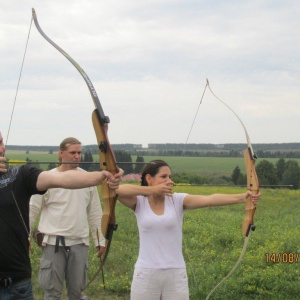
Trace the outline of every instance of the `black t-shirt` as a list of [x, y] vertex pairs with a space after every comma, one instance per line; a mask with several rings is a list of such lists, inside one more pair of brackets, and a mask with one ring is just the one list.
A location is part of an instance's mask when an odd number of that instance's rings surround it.
[[37, 178], [42, 171], [36, 168], [25, 165], [25, 166], [9, 168], [6, 173], [0, 173], [0, 277], [10, 277], [13, 279], [19, 280], [31, 277], [31, 268], [29, 254], [29, 244], [27, 230], [29, 233], [29, 205], [30, 197], [35, 194], [43, 194], [43, 192], [39, 192], [36, 187]]

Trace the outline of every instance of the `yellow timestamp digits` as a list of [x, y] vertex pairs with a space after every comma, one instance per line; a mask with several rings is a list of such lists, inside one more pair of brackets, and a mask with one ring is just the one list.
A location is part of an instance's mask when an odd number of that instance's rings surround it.
[[299, 253], [265, 253], [266, 264], [267, 263], [290, 263], [290, 264], [299, 262]]

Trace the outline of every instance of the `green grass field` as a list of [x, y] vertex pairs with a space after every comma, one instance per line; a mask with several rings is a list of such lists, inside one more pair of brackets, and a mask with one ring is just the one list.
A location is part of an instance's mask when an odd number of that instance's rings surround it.
[[[209, 299], [238, 300], [258, 299], [273, 300], [294, 300], [299, 299], [300, 291], [300, 243], [300, 191], [281, 189], [261, 189], [262, 196], [255, 215], [256, 229], [253, 233], [245, 256], [241, 264], [234, 274]], [[207, 208], [185, 212], [183, 249], [188, 271], [191, 300], [204, 300], [212, 288], [226, 276], [235, 264], [242, 250], [244, 238], [241, 232], [241, 227], [244, 215], [244, 209], [242, 204], [228, 207]], [[100, 275], [86, 292], [90, 300], [95, 299], [129, 299], [130, 287], [134, 266], [138, 253], [138, 234], [134, 214], [128, 209], [119, 203], [116, 207], [116, 216], [119, 227], [115, 233], [108, 258], [104, 268], [105, 278], [105, 290]], [[243, 158], [203, 158], [161, 157], [171, 165], [173, 173], [195, 173], [201, 175], [218, 176], [225, 175], [230, 176], [234, 168], [238, 165], [243, 173], [245, 171]], [[240, 193], [245, 191], [238, 187], [176, 186], [173, 190], [195, 194], [228, 193]], [[33, 270], [33, 279], [35, 299], [43, 299], [43, 292], [37, 283], [37, 278], [41, 251], [32, 241], [32, 249], [31, 258]], [[14, 159], [24, 159], [28, 158], [34, 161], [57, 161], [57, 154], [37, 153], [33, 152], [29, 154], [13, 152], [7, 152], [7, 158]], [[89, 256], [89, 277], [93, 276], [99, 265], [99, 260], [96, 256], [95, 249], [91, 245]], [[144, 157], [146, 162], [158, 157]], [[278, 159], [267, 159], [274, 164]], [[99, 159], [94, 155], [94, 161]], [[47, 164], [40, 167], [47, 168]], [[300, 159], [297, 160], [300, 165]]]
[[[300, 221], [299, 217], [300, 205], [300, 191], [281, 189], [261, 189], [262, 196], [255, 215], [255, 221], [256, 229], [252, 234], [245, 257], [236, 271], [210, 298], [228, 300], [236, 299], [243, 300], [254, 299], [277, 300], [294, 300], [299, 299], [300, 291], [300, 264], [299, 260], [300, 248]], [[186, 212], [184, 223], [184, 240], [183, 249], [188, 271], [191, 300], [204, 300], [209, 292], [221, 279], [227, 275], [236, 262], [242, 250], [244, 238], [241, 232], [241, 227], [244, 215], [244, 205], [233, 205], [235, 206], [205, 208]], [[138, 253], [138, 235], [134, 213], [118, 202], [116, 209], [116, 216], [119, 227], [115, 234], [104, 270], [105, 276], [105, 290], [100, 275], [86, 292], [90, 299], [129, 299], [130, 287], [134, 266]], [[197, 194], [226, 193], [242, 193], [243, 189], [236, 187], [174, 187], [175, 191]], [[33, 280], [36, 299], [42, 299], [42, 291], [36, 282], [39, 267], [40, 249], [33, 245], [31, 257], [33, 269]], [[94, 274], [99, 264], [94, 248], [90, 246], [89, 263], [89, 277]]]

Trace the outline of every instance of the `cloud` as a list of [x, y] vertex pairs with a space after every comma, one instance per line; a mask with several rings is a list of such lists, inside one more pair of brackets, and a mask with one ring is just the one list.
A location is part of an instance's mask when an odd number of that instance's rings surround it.
[[[207, 77], [216, 94], [237, 112], [249, 130], [252, 142], [299, 142], [299, 134], [291, 128], [299, 128], [299, 32], [299, 2], [289, 0], [284, 2], [264, 1], [176, 1], [172, 0], [118, 1], [101, 2], [97, 1], [23, 1], [1, 1], [0, 8], [0, 100], [2, 111], [1, 130], [4, 135], [8, 128], [31, 18], [31, 8], [35, 7], [40, 25], [47, 35], [75, 59], [90, 77], [96, 89], [104, 110], [110, 117], [109, 136], [112, 143], [181, 143], [185, 142], [204, 89]], [[86, 144], [96, 143], [90, 118], [93, 105], [87, 87], [77, 70], [39, 34], [32, 23], [10, 136], [11, 144], [35, 144], [50, 145], [57, 144], [66, 136], [76, 136]], [[243, 132], [233, 114], [206, 92], [190, 137], [192, 143], [227, 143], [245, 142]]]

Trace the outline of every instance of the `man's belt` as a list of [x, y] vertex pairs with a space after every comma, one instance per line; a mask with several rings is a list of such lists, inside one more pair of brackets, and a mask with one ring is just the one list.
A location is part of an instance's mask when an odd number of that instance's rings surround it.
[[55, 253], [58, 252], [59, 248], [59, 244], [60, 240], [63, 246], [66, 251], [70, 251], [70, 246], [66, 246], [65, 243], [65, 238], [62, 236], [56, 236], [55, 252]]

